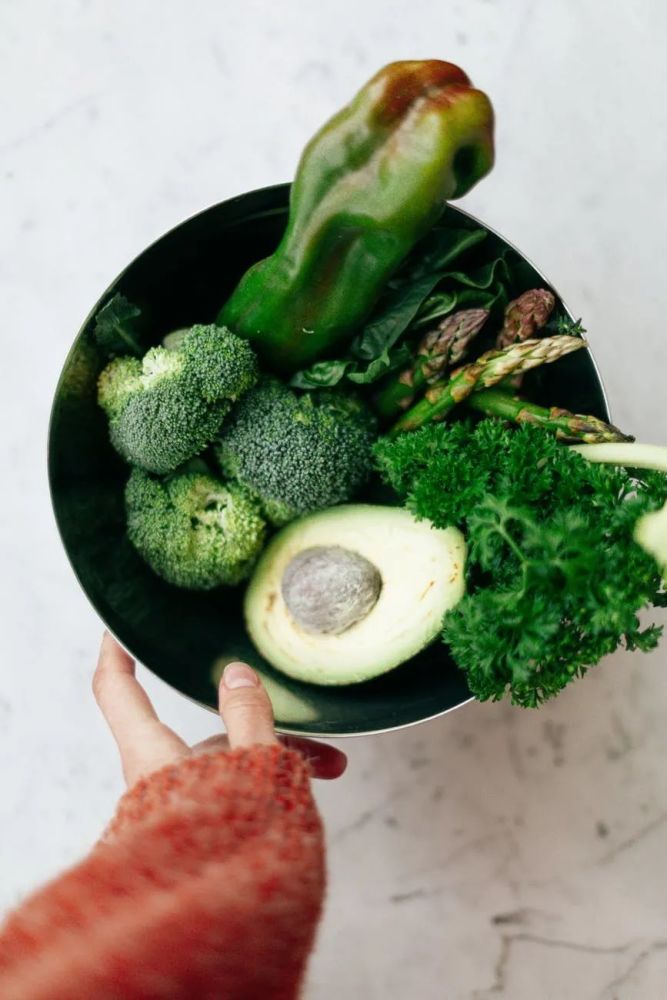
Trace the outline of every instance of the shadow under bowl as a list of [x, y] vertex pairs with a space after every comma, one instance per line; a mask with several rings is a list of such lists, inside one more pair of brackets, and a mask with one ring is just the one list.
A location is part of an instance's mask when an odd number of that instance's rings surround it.
[[[96, 404], [96, 380], [105, 362], [92, 336], [95, 313], [117, 291], [139, 306], [156, 344], [168, 331], [197, 322], [210, 322], [248, 265], [274, 251], [286, 224], [289, 186], [284, 184], [251, 192], [213, 206], [171, 230], [145, 250], [121, 273], [94, 306], [76, 338], [64, 366], [55, 395], [49, 435], [49, 478], [55, 515], [65, 549], [80, 584], [109, 630], [133, 656], [180, 693], [208, 708], [216, 708], [216, 682], [223, 665], [233, 659], [247, 660], [259, 671], [270, 693], [279, 731], [310, 735], [346, 736], [385, 732], [434, 718], [464, 704], [471, 697], [464, 676], [438, 642], [397, 669], [373, 681], [349, 687], [319, 687], [293, 681], [272, 668], [254, 649], [243, 626], [242, 589], [197, 593], [174, 588], [153, 575], [129, 544], [124, 530], [123, 489], [128, 471], [109, 444], [105, 419]], [[589, 351], [579, 351], [559, 362], [557, 374], [545, 367], [532, 392], [535, 399], [609, 419], [601, 378]], [[549, 283], [512, 245], [490, 230], [485, 242], [521, 260], [526, 288]], [[446, 216], [456, 227], [476, 227], [484, 224], [450, 205]]]

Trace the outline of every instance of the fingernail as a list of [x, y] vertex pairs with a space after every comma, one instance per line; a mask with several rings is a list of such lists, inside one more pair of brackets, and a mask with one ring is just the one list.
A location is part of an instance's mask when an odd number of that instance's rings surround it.
[[223, 682], [226, 688], [232, 689], [258, 686], [259, 681], [256, 673], [246, 664], [239, 662], [232, 662], [225, 667], [223, 674]]

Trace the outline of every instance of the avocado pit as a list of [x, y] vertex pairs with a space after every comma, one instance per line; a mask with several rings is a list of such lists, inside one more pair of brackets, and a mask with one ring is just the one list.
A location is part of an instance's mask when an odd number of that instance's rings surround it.
[[376, 566], [358, 553], [340, 546], [313, 546], [303, 550], [293, 557], [285, 568], [281, 582], [282, 597], [293, 619], [303, 631], [316, 635], [339, 635], [367, 616], [377, 602], [382, 586], [382, 578]]

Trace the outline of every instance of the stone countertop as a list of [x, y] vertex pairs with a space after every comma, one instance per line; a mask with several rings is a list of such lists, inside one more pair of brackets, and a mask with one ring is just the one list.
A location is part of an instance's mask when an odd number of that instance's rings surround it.
[[[0, 809], [0, 907], [8, 907], [48, 876], [80, 856], [100, 833], [122, 788], [116, 754], [88, 690], [100, 626], [69, 570], [51, 515], [45, 477], [45, 441], [50, 400], [65, 353], [88, 308], [123, 265], [170, 226], [223, 197], [291, 177], [303, 141], [380, 65], [395, 58], [433, 56], [458, 61], [494, 100], [498, 122], [498, 163], [493, 175], [461, 203], [511, 239], [538, 264], [588, 327], [617, 421], [645, 440], [665, 439], [667, 204], [664, 194], [667, 7], [655, 0], [601, 9], [598, 0], [539, 4], [533, 0], [442, 2], [391, 0], [244, 3], [70, 0], [54, 5], [8, 0], [0, 6], [0, 76], [4, 100], [0, 134], [0, 297], [3, 304], [1, 561], [0, 718], [3, 794]], [[307, 1000], [349, 997], [443, 1000], [660, 1000], [667, 992], [667, 913], [664, 885], [667, 822], [665, 647], [651, 656], [617, 654], [538, 713], [476, 703], [420, 728], [348, 743], [349, 774], [317, 791], [329, 835], [330, 885], [326, 913], [309, 973]], [[142, 671], [142, 678], [164, 719], [194, 740], [214, 730], [212, 718]]]

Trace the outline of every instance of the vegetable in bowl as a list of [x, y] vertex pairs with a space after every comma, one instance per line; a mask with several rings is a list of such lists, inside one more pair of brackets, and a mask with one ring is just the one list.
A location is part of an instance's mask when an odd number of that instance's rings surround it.
[[215, 455], [224, 473], [244, 486], [258, 501], [269, 521], [276, 526], [284, 525], [299, 515], [350, 500], [369, 479], [372, 462], [372, 444], [376, 435], [376, 421], [370, 409], [358, 397], [331, 390], [300, 396], [276, 379], [264, 380], [241, 401], [223, 427], [214, 447]]
[[149, 349], [141, 361], [133, 356], [119, 356], [110, 361], [99, 377], [98, 402], [108, 417], [111, 443], [127, 462], [148, 472], [163, 474], [174, 471], [178, 466], [201, 452], [212, 442], [233, 402], [242, 396], [257, 380], [257, 365], [255, 355], [247, 342], [222, 327], [197, 325], [181, 336], [175, 350], [160, 346]]
[[350, 339], [368, 317], [386, 283], [411, 250], [440, 217], [446, 199], [464, 195], [490, 170], [493, 163], [493, 112], [487, 95], [473, 88], [468, 77], [458, 66], [439, 60], [397, 61], [380, 70], [310, 141], [303, 152], [291, 193], [289, 221], [280, 245], [272, 256], [251, 266], [221, 310], [217, 319], [251, 340], [269, 367], [288, 372], [328, 354], [335, 346]]
[[[388, 188], [391, 212], [380, 225], [378, 179], [369, 167], [401, 148], [403, 180], [419, 184], [410, 150], [428, 109], [452, 143], [438, 146], [439, 170], [465, 166], [455, 122], [445, 111], [449, 98], [469, 109], [461, 89], [419, 92], [434, 69], [408, 64], [379, 75], [368, 116], [343, 115], [346, 128], [375, 127], [383, 95], [408, 91], [385, 138], [373, 134], [367, 162], [340, 160], [338, 171], [327, 174], [321, 230], [302, 225], [304, 200], [295, 193], [287, 226], [295, 271], [284, 272], [285, 247], [272, 258], [282, 216], [266, 204], [243, 215], [235, 201], [186, 224], [163, 244], [178, 248], [168, 279], [162, 270], [171, 252], [148, 252], [119, 284], [123, 294], [106, 301], [98, 315], [98, 347], [112, 357], [100, 388], [111, 441], [132, 470], [124, 513], [129, 540], [145, 563], [143, 576], [135, 554], [133, 578], [156, 606], [172, 609], [153, 623], [133, 613], [133, 637], [161, 633], [164, 620], [179, 620], [179, 631], [159, 655], [173, 658], [170, 680], [203, 701], [197, 678], [209, 673], [201, 659], [182, 677], [190, 646], [200, 646], [207, 663], [228, 654], [247, 659], [263, 671], [284, 670], [270, 646], [250, 642], [254, 629], [240, 626], [242, 601], [256, 586], [260, 569], [283, 524], [298, 542], [310, 516], [333, 517], [351, 503], [382, 505], [399, 515], [415, 484], [393, 482], [380, 456], [384, 447], [416, 447], [421, 435], [470, 433], [487, 426], [525, 441], [533, 431], [564, 455], [567, 443], [625, 442], [629, 437], [610, 424], [581, 328], [527, 262], [485, 227], [439, 202], [426, 223], [401, 196], [401, 185]], [[425, 638], [425, 645], [444, 630], [450, 643], [387, 649], [337, 686], [332, 671], [361, 621], [372, 617], [384, 584], [371, 574], [367, 597], [379, 597], [362, 615], [358, 608], [329, 635], [332, 660], [309, 674], [305, 641], [291, 677], [301, 677], [312, 703], [332, 705], [329, 721], [356, 712], [366, 729], [421, 719], [441, 709], [444, 687], [465, 696], [451, 653], [478, 697], [512, 696], [520, 704], [537, 704], [594, 662], [603, 646], [590, 647], [585, 607], [570, 636], [582, 656], [553, 658], [546, 643], [538, 669], [524, 652], [534, 614], [516, 582], [535, 569], [542, 584], [550, 573], [566, 572], [526, 526], [540, 521], [537, 498], [511, 497], [525, 520], [511, 522], [527, 547], [525, 564], [502, 558], [512, 599], [522, 604], [519, 625], [495, 643], [493, 658], [474, 677], [470, 651], [453, 624], [486, 600], [493, 611], [485, 631], [490, 644], [500, 631], [498, 583], [473, 513], [460, 514], [456, 483], [421, 522], [427, 531], [463, 530], [470, 553], [466, 570], [467, 592]], [[633, 625], [638, 606], [661, 601], [653, 556], [637, 544], [643, 517], [655, 517], [661, 480], [632, 479], [631, 492], [645, 497], [645, 510], [620, 545], [649, 575], [606, 603], [603, 586], [596, 591], [608, 625], [607, 647], [622, 640], [649, 647], [658, 636]], [[307, 614], [293, 595], [310, 589], [311, 555], [294, 565], [284, 607], [297, 634], [331, 618], [333, 596], [340, 595], [339, 560], [326, 560], [318, 581], [333, 579], [329, 593], [323, 584]], [[207, 323], [228, 291], [226, 302], [246, 302], [236, 315], [224, 304], [218, 314], [230, 327], [206, 326], [209, 346], [222, 336], [249, 361], [246, 380], [237, 381], [222, 349], [209, 355], [212, 382], [185, 362], [193, 323]], [[337, 156], [338, 129], [317, 138], [314, 160], [303, 159], [296, 188], [302, 192], [323, 167], [322, 150]], [[325, 548], [345, 550], [343, 562], [354, 575], [362, 567], [361, 541], [343, 546], [332, 537]], [[471, 437], [449, 452], [452, 468], [478, 463]], [[404, 547], [402, 584], [407, 609], [416, 596], [409, 547]], [[384, 241], [398, 223], [413, 234], [392, 257]], [[254, 526], [237, 545], [234, 513], [243, 509]], [[478, 504], [489, 519], [494, 500], [506, 502], [494, 484]], [[184, 403], [169, 411], [166, 388], [172, 375]], [[240, 265], [262, 256], [267, 264], [250, 271], [233, 290]], [[216, 290], [220, 255], [227, 254], [227, 289]], [[593, 534], [575, 536], [587, 544], [600, 556], [603, 543]], [[127, 480], [102, 449], [111, 480]], [[401, 691], [391, 710], [382, 708], [382, 692]], [[120, 429], [126, 424], [142, 447], [127, 446]], [[501, 533], [487, 525], [491, 553]], [[623, 606], [623, 630], [611, 620]], [[227, 212], [224, 235], [213, 233]], [[565, 610], [560, 615], [560, 629], [571, 624]], [[516, 467], [531, 463], [528, 447]], [[202, 469], [189, 464], [195, 454], [203, 458]], [[374, 267], [360, 266], [360, 250]], [[80, 459], [69, 449], [70, 470]], [[131, 635], [129, 646], [146, 659]], [[150, 293], [142, 282], [152, 272]], [[316, 690], [335, 688], [326, 698]]]
[[225, 483], [206, 471], [185, 471], [159, 479], [136, 468], [132, 472], [125, 490], [128, 537], [138, 552], [158, 575], [171, 584], [195, 590], [207, 590], [224, 585], [236, 585], [248, 577], [265, 541], [266, 525], [253, 499], [239, 485]]
[[340, 685], [364, 682], [395, 668], [433, 641], [439, 632], [443, 615], [461, 599], [464, 589], [465, 542], [457, 528], [437, 529], [426, 521], [419, 522], [404, 508], [365, 504], [353, 504], [329, 508], [294, 522], [275, 536], [261, 558], [245, 595], [244, 608], [249, 635], [269, 662], [293, 678], [315, 684]]
[[632, 474], [620, 466], [595, 466], [544, 429], [528, 424], [513, 429], [496, 420], [485, 419], [476, 424], [432, 425], [411, 434], [379, 442], [375, 450], [380, 469], [414, 514], [439, 527], [455, 525], [463, 530], [469, 546], [467, 595], [444, 618], [442, 635], [478, 700], [498, 699], [508, 693], [515, 704], [537, 706], [623, 643], [629, 649], [649, 650], [658, 644], [660, 628], [641, 626], [638, 613], [642, 608], [664, 604], [665, 596], [657, 562], [634, 541], [634, 530], [643, 515], [660, 507], [667, 497], [667, 477], [661, 473]]

